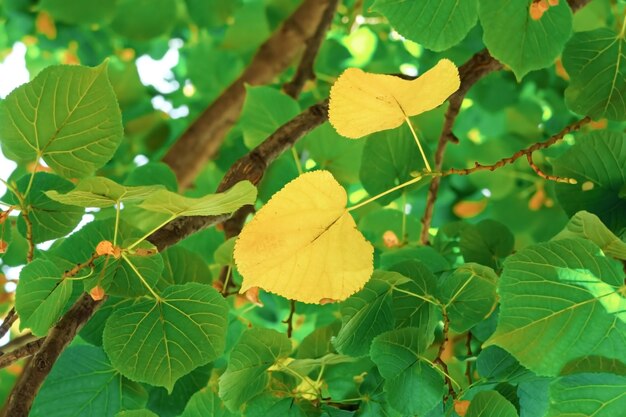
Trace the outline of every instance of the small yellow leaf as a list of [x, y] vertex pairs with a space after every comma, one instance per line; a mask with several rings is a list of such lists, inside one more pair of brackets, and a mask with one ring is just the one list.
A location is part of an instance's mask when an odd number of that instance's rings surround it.
[[346, 209], [347, 197], [346, 192], [328, 171], [314, 171], [300, 176], [286, 185], [282, 190], [275, 194], [244, 228], [235, 244], [234, 257], [239, 271], [244, 278], [240, 292], [257, 287], [293, 300], [309, 303], [320, 303], [323, 299], [343, 300], [362, 288], [369, 279], [373, 271], [373, 247], [356, 228], [356, 224]]
[[339, 134], [351, 138], [358, 138], [374, 132], [395, 128], [401, 125], [407, 116], [413, 116], [432, 109], [440, 105], [461, 86], [457, 67], [449, 60], [443, 59], [434, 67], [415, 80], [405, 80], [395, 76], [368, 73], [356, 68], [347, 69], [333, 85], [330, 96], [329, 119]]

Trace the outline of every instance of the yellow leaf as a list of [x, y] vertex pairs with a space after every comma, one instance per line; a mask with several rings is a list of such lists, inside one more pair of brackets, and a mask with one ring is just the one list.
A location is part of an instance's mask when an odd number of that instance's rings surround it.
[[450, 60], [442, 59], [437, 65], [414, 80], [405, 80], [395, 76], [368, 73], [356, 68], [347, 69], [333, 85], [330, 96], [329, 119], [339, 134], [351, 138], [359, 138], [374, 132], [395, 128], [401, 125], [408, 116], [413, 116], [432, 109], [440, 105], [461, 86], [457, 67]]
[[309, 303], [319, 303], [325, 299], [342, 300], [361, 289], [373, 273], [373, 247], [356, 228], [356, 224], [346, 209], [347, 197], [346, 192], [328, 171], [314, 171], [300, 176], [286, 185], [282, 190], [275, 194], [244, 228], [235, 244], [234, 257], [239, 271], [244, 278], [240, 292], [257, 287], [293, 300]]

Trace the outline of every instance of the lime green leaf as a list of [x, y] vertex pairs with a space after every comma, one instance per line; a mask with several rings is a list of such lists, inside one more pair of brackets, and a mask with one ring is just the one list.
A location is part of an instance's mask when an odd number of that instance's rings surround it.
[[626, 182], [626, 134], [622, 133], [605, 131], [597, 131], [578, 139], [576, 144], [567, 152], [553, 162], [555, 175], [575, 178], [579, 183], [575, 185], [560, 183], [556, 185], [557, 198], [566, 212], [571, 216], [581, 210], [585, 210], [598, 216], [607, 227], [618, 234], [626, 227], [626, 200], [619, 198], [619, 192]]
[[404, 415], [421, 415], [429, 412], [441, 402], [444, 392], [444, 380], [440, 372], [434, 368], [433, 364], [425, 360], [422, 355], [427, 346], [421, 332], [415, 328], [405, 328], [384, 333], [375, 338], [371, 345], [370, 355], [385, 380], [385, 390], [389, 404]]
[[143, 387], [122, 377], [111, 365], [103, 350], [97, 347], [84, 345], [69, 347], [59, 358], [35, 399], [30, 417], [66, 417], [70, 416], [93, 417], [112, 417], [119, 411], [126, 408], [136, 408], [145, 406], [147, 395]]
[[531, 380], [537, 378], [525, 368], [512, 356], [508, 352], [497, 346], [488, 346], [480, 352], [476, 361], [476, 369], [481, 377], [491, 382], [505, 383], [503, 382], [516, 383], [529, 379]]
[[217, 394], [208, 388], [203, 388], [192, 396], [180, 417], [235, 417], [235, 414], [231, 413], [223, 404]]
[[626, 260], [626, 243], [621, 240], [610, 231], [601, 221], [597, 216], [586, 211], [580, 211], [571, 218], [564, 230], [554, 237], [553, 240], [572, 238], [577, 237], [589, 239], [602, 249], [605, 254], [617, 259]]
[[626, 376], [626, 364], [622, 362], [623, 358], [618, 359], [614, 358], [607, 358], [600, 356], [586, 356], [574, 360], [568, 363], [561, 371], [561, 375], [566, 375], [584, 373], [609, 373]]
[[90, 177], [80, 181], [74, 189], [64, 194], [62, 194], [54, 190], [44, 193], [50, 198], [64, 204], [85, 207], [93, 207], [102, 208], [112, 206], [122, 202], [129, 203], [137, 203], [144, 200], [156, 191], [163, 189], [161, 186], [149, 186], [129, 187], [121, 185], [105, 177]]
[[0, 124], [3, 128], [0, 134], [3, 150], [8, 157], [20, 162], [37, 162], [41, 157], [56, 172], [65, 177], [83, 177], [91, 174], [106, 163], [113, 155], [123, 137], [122, 118], [113, 90], [106, 74], [106, 63], [93, 68], [78, 66], [50, 66], [43, 70], [30, 82], [14, 90], [0, 105]]
[[178, 185], [176, 177], [172, 170], [166, 164], [159, 162], [151, 162], [136, 168], [130, 173], [124, 182], [125, 185], [130, 186], [159, 185], [163, 185], [167, 189], [174, 192], [178, 190]]
[[613, 417], [623, 414], [626, 409], [626, 376], [621, 376], [605, 373], [582, 373], [559, 378], [550, 385], [550, 406], [546, 417], [557, 417], [570, 415], [580, 417]]
[[479, 16], [484, 32], [483, 40], [493, 57], [511, 67], [518, 80], [530, 71], [547, 67], [553, 64], [562, 51], [565, 44], [570, 37], [572, 28], [572, 12], [566, 1], [560, 1], [558, 5], [550, 7], [539, 20], [532, 19], [529, 12], [530, 0], [512, 0], [505, 2], [498, 0], [480, 0], [479, 5]]
[[240, 124], [244, 137], [244, 142], [249, 149], [256, 147], [279, 127], [283, 124], [299, 114], [300, 110], [298, 103], [293, 99], [280, 91], [270, 87], [261, 86], [257, 87], [246, 86], [246, 98], [240, 120]]
[[115, 32], [130, 39], [141, 41], [148, 40], [152, 38], [169, 33], [176, 21], [177, 9], [176, 0], [117, 0], [116, 14], [111, 24], [111, 26]]
[[[63, 204], [52, 200], [46, 196], [46, 192], [52, 190], [64, 192], [72, 188], [72, 183], [56, 175], [41, 172], [35, 174], [28, 194], [24, 200], [24, 205], [28, 207], [29, 217], [32, 227], [32, 242], [39, 243], [64, 236], [72, 231], [82, 218], [83, 209]], [[17, 189], [22, 195], [27, 191], [31, 179], [31, 175], [26, 175], [17, 182]], [[23, 236], [27, 236], [26, 223], [21, 216], [18, 220], [18, 229]], [[12, 194], [8, 202], [18, 205], [20, 201]]]
[[212, 287], [196, 283], [189, 283], [184, 285], [174, 285], [167, 288], [159, 300], [146, 300], [129, 307], [114, 312], [107, 321], [103, 336], [103, 346], [114, 367], [130, 379], [158, 386], [163, 386], [171, 392], [175, 383], [180, 377], [218, 357], [224, 350], [228, 307], [222, 297]]
[[237, 410], [245, 403], [265, 390], [270, 380], [267, 370], [280, 359], [286, 357], [292, 350], [291, 342], [285, 335], [269, 329], [255, 328], [245, 331], [231, 352], [226, 372], [219, 379], [219, 395], [229, 409], [233, 412]]
[[471, 401], [466, 417], [518, 417], [515, 407], [508, 401], [497, 391], [484, 391], [477, 393]]
[[53, 326], [62, 314], [71, 296], [73, 284], [71, 280], [63, 279], [64, 269], [59, 263], [41, 259], [36, 259], [25, 267], [22, 271], [16, 292], [15, 308], [20, 317], [20, 328], [30, 328], [33, 334], [40, 336], [47, 334], [49, 328]]
[[584, 356], [596, 355], [622, 359], [626, 354], [626, 346], [624, 342], [626, 331], [626, 301], [618, 291], [623, 285], [623, 272], [621, 264], [604, 256], [599, 248], [589, 241], [578, 239], [565, 239], [528, 247], [507, 259], [500, 281], [499, 290], [501, 301], [498, 328], [486, 345], [497, 345], [507, 350], [524, 366], [537, 374], [548, 376], [557, 375], [563, 366], [572, 360]]
[[144, 209], [155, 212], [170, 214], [172, 217], [187, 216], [205, 216], [225, 214], [234, 212], [242, 206], [255, 203], [256, 197], [256, 188], [248, 181], [241, 181], [223, 193], [210, 194], [200, 198], [191, 198], [180, 195], [167, 190], [160, 190], [155, 192], [139, 206]]
[[388, 279], [407, 280], [398, 273], [375, 271], [373, 276], [363, 289], [342, 303], [341, 307], [342, 321], [342, 326], [333, 343], [338, 352], [348, 355], [357, 356], [366, 355], [369, 351], [370, 345], [375, 336], [393, 328], [394, 320], [391, 302], [393, 284]]
[[563, 52], [563, 64], [570, 78], [570, 84], [565, 92], [565, 100], [569, 109], [578, 114], [589, 116], [595, 119], [606, 117], [611, 120], [626, 120], [626, 100], [625, 96], [626, 86], [626, 40], [624, 33], [618, 34], [608, 28], [601, 28], [596, 30], [578, 33], [571, 39]]
[[383, 14], [400, 34], [409, 39], [418, 43], [431, 50], [440, 51], [447, 49], [459, 43], [476, 23], [478, 4], [478, 0], [466, 0], [462, 1], [450, 0], [430, 0], [422, 1], [400, 0], [378, 0], [373, 4], [373, 9]]
[[146, 409], [140, 409], [138, 410], [132, 410], [122, 411], [116, 414], [115, 417], [159, 417], [158, 415], [151, 411]]
[[479, 264], [468, 263], [458, 268], [441, 282], [438, 289], [438, 298], [445, 306], [450, 322], [450, 327], [455, 331], [461, 333], [466, 331], [486, 318], [494, 309], [497, 301], [496, 286], [498, 277], [492, 269]]
[[90, 24], [101, 23], [111, 19], [115, 11], [116, 0], [103, 0], [95, 2], [72, 1], [64, 0], [42, 0], [39, 5], [41, 9], [47, 11], [54, 19], [65, 23], [77, 25], [84, 24]]
[[[412, 173], [418, 173], [424, 169], [424, 164], [417, 147], [408, 127], [403, 126], [396, 129], [374, 133], [367, 138], [363, 151], [360, 173], [360, 178], [364, 188], [371, 195], [377, 195], [399, 184], [414, 178]], [[377, 200], [380, 204], [385, 205], [398, 198], [403, 191], [396, 191]]]

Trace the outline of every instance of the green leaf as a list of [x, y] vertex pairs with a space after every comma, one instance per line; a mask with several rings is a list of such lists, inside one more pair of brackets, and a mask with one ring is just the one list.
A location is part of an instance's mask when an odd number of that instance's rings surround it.
[[291, 342], [285, 335], [269, 329], [253, 328], [244, 332], [232, 350], [225, 373], [219, 378], [219, 395], [230, 411], [235, 412], [245, 403], [265, 390], [270, 380], [267, 370], [280, 359], [289, 355], [292, 349]]
[[207, 216], [224, 214], [233, 212], [245, 205], [254, 204], [256, 200], [256, 188], [248, 181], [241, 181], [223, 193], [210, 194], [200, 198], [195, 198], [185, 197], [167, 190], [160, 190], [155, 192], [140, 204], [140, 207], [150, 211], [169, 214], [173, 217], [186, 216]]
[[244, 142], [249, 149], [256, 147], [279, 127], [283, 124], [299, 114], [300, 110], [298, 103], [293, 99], [280, 91], [270, 87], [260, 86], [258, 87], [246, 86], [246, 97], [240, 120], [240, 124], [244, 137]]
[[579, 239], [565, 239], [531, 246], [511, 256], [505, 263], [499, 286], [501, 305], [498, 327], [486, 345], [498, 345], [512, 354], [523, 366], [540, 375], [550, 376], [557, 375], [563, 366], [572, 360], [584, 356], [596, 355], [622, 359], [626, 354], [625, 336], [626, 332], [626, 301], [618, 291], [623, 291], [623, 272], [621, 264], [603, 256], [601, 250], [591, 242]]
[[624, 32], [618, 34], [608, 28], [601, 28], [592, 31], [576, 33], [567, 45], [563, 53], [563, 64], [570, 78], [570, 84], [565, 92], [565, 101], [568, 108], [576, 113], [592, 117], [593, 119], [606, 118], [610, 120], [626, 120], [626, 100], [625, 96], [626, 86], [626, 38]]
[[117, 0], [116, 14], [111, 24], [111, 28], [119, 34], [133, 40], [142, 41], [148, 40], [155, 37], [169, 33], [176, 21], [177, 11], [176, 0]]
[[47, 11], [56, 20], [73, 25], [101, 23], [110, 20], [115, 12], [116, 0], [103, 0], [95, 2], [72, 1], [64, 0], [42, 0], [39, 5], [41, 9]]
[[122, 118], [113, 90], [106, 75], [106, 62], [94, 68], [61, 65], [47, 67], [36, 76], [34, 80], [14, 90], [0, 105], [0, 124], [3, 128], [0, 134], [3, 152], [10, 158], [20, 162], [36, 162], [41, 158], [57, 173], [68, 178], [88, 176], [101, 167], [112, 157], [123, 137]]
[[428, 0], [422, 1], [400, 0], [377, 0], [372, 7], [386, 17], [394, 28], [403, 36], [422, 45], [426, 48], [436, 51], [442, 51], [459, 43], [476, 23], [477, 19], [478, 1], [474, 0], [459, 1], [455, 0]]
[[234, 417], [237, 416], [226, 409], [217, 394], [208, 388], [203, 388], [192, 396], [180, 417]]
[[584, 373], [609, 373], [626, 376], [626, 364], [622, 362], [623, 358], [618, 359], [614, 358], [607, 358], [600, 356], [586, 356], [574, 360], [568, 363], [561, 371], [561, 375], [566, 375]]
[[371, 342], [377, 335], [393, 328], [394, 320], [392, 306], [392, 292], [393, 284], [387, 279], [407, 280], [398, 273], [375, 271], [373, 276], [363, 289], [346, 300], [341, 304], [342, 325], [333, 343], [338, 352], [348, 355], [357, 356], [366, 355], [369, 351]]
[[532, 19], [529, 12], [531, 1], [527, 0], [511, 0], [504, 2], [500, 0], [480, 0], [479, 5], [479, 17], [484, 31], [483, 40], [492, 56], [512, 69], [519, 81], [529, 72], [551, 66], [561, 53], [565, 44], [570, 37], [572, 29], [572, 12], [566, 1], [562, 1], [556, 6], [550, 7], [539, 20]]
[[494, 309], [497, 301], [496, 288], [498, 277], [492, 269], [475, 263], [468, 263], [461, 266], [440, 282], [438, 290], [438, 298], [445, 306], [450, 322], [450, 327], [456, 332], [461, 333], [465, 332], [486, 318]]
[[499, 260], [511, 254], [514, 248], [515, 238], [507, 226], [497, 221], [488, 219], [480, 222], [475, 225], [470, 225], [461, 229], [459, 246], [465, 262], [475, 262], [495, 269], [499, 267]]
[[582, 373], [559, 378], [550, 385], [550, 406], [546, 417], [557, 417], [570, 415], [584, 417], [613, 417], [623, 414], [626, 409], [626, 376], [621, 376], [605, 373]]
[[175, 246], [169, 248], [161, 254], [164, 262], [164, 267], [162, 276], [158, 286], [164, 289], [170, 285], [181, 284], [188, 282], [197, 282], [203, 284], [210, 284], [212, 281], [210, 271], [205, 261], [198, 255], [180, 246]]
[[[52, 190], [64, 192], [72, 188], [72, 183], [56, 175], [41, 172], [34, 175], [29, 193], [24, 200], [24, 204], [28, 209], [30, 222], [32, 226], [32, 243], [39, 243], [64, 236], [71, 232], [81, 220], [84, 209], [70, 206], [54, 201], [47, 197], [46, 192]], [[23, 195], [28, 191], [31, 175], [26, 175], [17, 182], [17, 189]], [[18, 229], [23, 236], [27, 237], [27, 228], [24, 220], [22, 216], [18, 220]], [[20, 204], [18, 198], [12, 195], [8, 202], [14, 204]]]
[[437, 279], [424, 263], [414, 259], [401, 262], [389, 268], [405, 277], [409, 278], [408, 282], [397, 284], [398, 291], [393, 293], [393, 308], [396, 327], [414, 327], [419, 328], [428, 344], [431, 344], [434, 339], [434, 332], [441, 318], [441, 310], [436, 300], [435, 296], [437, 289]]
[[[418, 149], [408, 127], [404, 125], [396, 129], [374, 133], [367, 138], [363, 151], [360, 172], [360, 178], [364, 188], [371, 195], [377, 195], [399, 184], [414, 178], [410, 173], [416, 173], [425, 168]], [[377, 200], [381, 205], [385, 205], [398, 198], [403, 191], [399, 190]]]
[[359, 181], [359, 169], [361, 165], [361, 156], [365, 141], [349, 139], [339, 135], [330, 123], [326, 122], [312, 131], [301, 141], [305, 149], [310, 153], [310, 157], [317, 163], [317, 168], [330, 171], [333, 175], [340, 183], [347, 184], [354, 183]]
[[209, 286], [195, 283], [188, 283], [184, 285], [173, 285], [166, 289], [159, 300], [147, 300], [114, 312], [107, 321], [103, 336], [103, 346], [114, 367], [124, 375], [133, 380], [167, 388], [171, 392], [177, 380], [197, 367], [206, 364], [221, 355], [225, 345], [228, 306], [216, 290]]
[[48, 260], [36, 259], [25, 267], [20, 274], [20, 278], [16, 292], [15, 308], [20, 318], [20, 329], [30, 328], [33, 334], [39, 336], [46, 335], [50, 327], [52, 327], [63, 313], [72, 293], [73, 284], [71, 280], [63, 279], [64, 269], [59, 263]]
[[500, 394], [496, 391], [483, 391], [475, 395], [471, 401], [466, 417], [518, 417], [515, 407]]
[[626, 134], [606, 131], [597, 131], [578, 139], [576, 144], [564, 154], [553, 162], [554, 171], [557, 176], [571, 177], [577, 180], [579, 184], [573, 185], [560, 183], [556, 185], [556, 192], [559, 202], [566, 212], [571, 216], [581, 210], [585, 210], [598, 216], [603, 223], [615, 233], [620, 234], [622, 229], [626, 228], [626, 200], [620, 199], [619, 192], [626, 182]]
[[526, 369], [512, 356], [508, 352], [497, 346], [488, 346], [480, 352], [477, 358], [476, 365], [476, 369], [481, 377], [491, 382], [504, 383], [502, 382], [515, 383], [536, 378]]
[[121, 409], [143, 407], [147, 399], [147, 395], [144, 389], [139, 384], [126, 380], [113, 368], [102, 349], [97, 347], [84, 345], [70, 347], [63, 353], [54, 366], [35, 399], [30, 417], [112, 417]]
[[134, 410], [122, 411], [116, 414], [115, 417], [159, 417], [158, 415], [151, 411], [146, 409], [141, 409], [139, 410]]
[[101, 208], [113, 206], [122, 202], [129, 203], [137, 203], [146, 199], [153, 193], [164, 188], [160, 186], [149, 186], [129, 187], [121, 185], [105, 177], [91, 177], [81, 180], [74, 189], [66, 193], [62, 194], [54, 190], [44, 193], [50, 198], [63, 204], [84, 207], [94, 207]]
[[200, 367], [179, 379], [170, 394], [165, 388], [159, 387], [154, 387], [150, 392], [147, 408], [158, 411], [160, 417], [173, 417], [178, 416], [182, 413], [192, 396], [197, 392], [207, 386], [213, 370], [212, 364], [208, 364]]
[[428, 345], [418, 328], [405, 328], [384, 333], [375, 338], [371, 345], [370, 355], [385, 380], [385, 390], [389, 404], [404, 415], [421, 415], [429, 412], [441, 402], [444, 392], [444, 380], [441, 374], [432, 363], [426, 361], [422, 354]]
[[621, 240], [610, 231], [601, 221], [597, 216], [586, 211], [580, 211], [571, 218], [564, 230], [554, 237], [553, 240], [572, 238], [578, 237], [588, 239], [600, 247], [605, 254], [617, 259], [626, 260], [626, 243]]

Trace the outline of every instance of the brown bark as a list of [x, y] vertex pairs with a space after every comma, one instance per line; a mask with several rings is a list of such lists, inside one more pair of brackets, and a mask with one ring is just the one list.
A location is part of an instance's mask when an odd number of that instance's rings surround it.
[[216, 154], [227, 133], [237, 120], [242, 109], [245, 98], [245, 84], [260, 85], [270, 82], [290, 65], [309, 39], [315, 33], [330, 0], [305, 0], [302, 4], [260, 48], [243, 74], [235, 81], [192, 123], [164, 157], [163, 161], [170, 166], [175, 173], [182, 189], [188, 187], [193, 181], [206, 162]]

